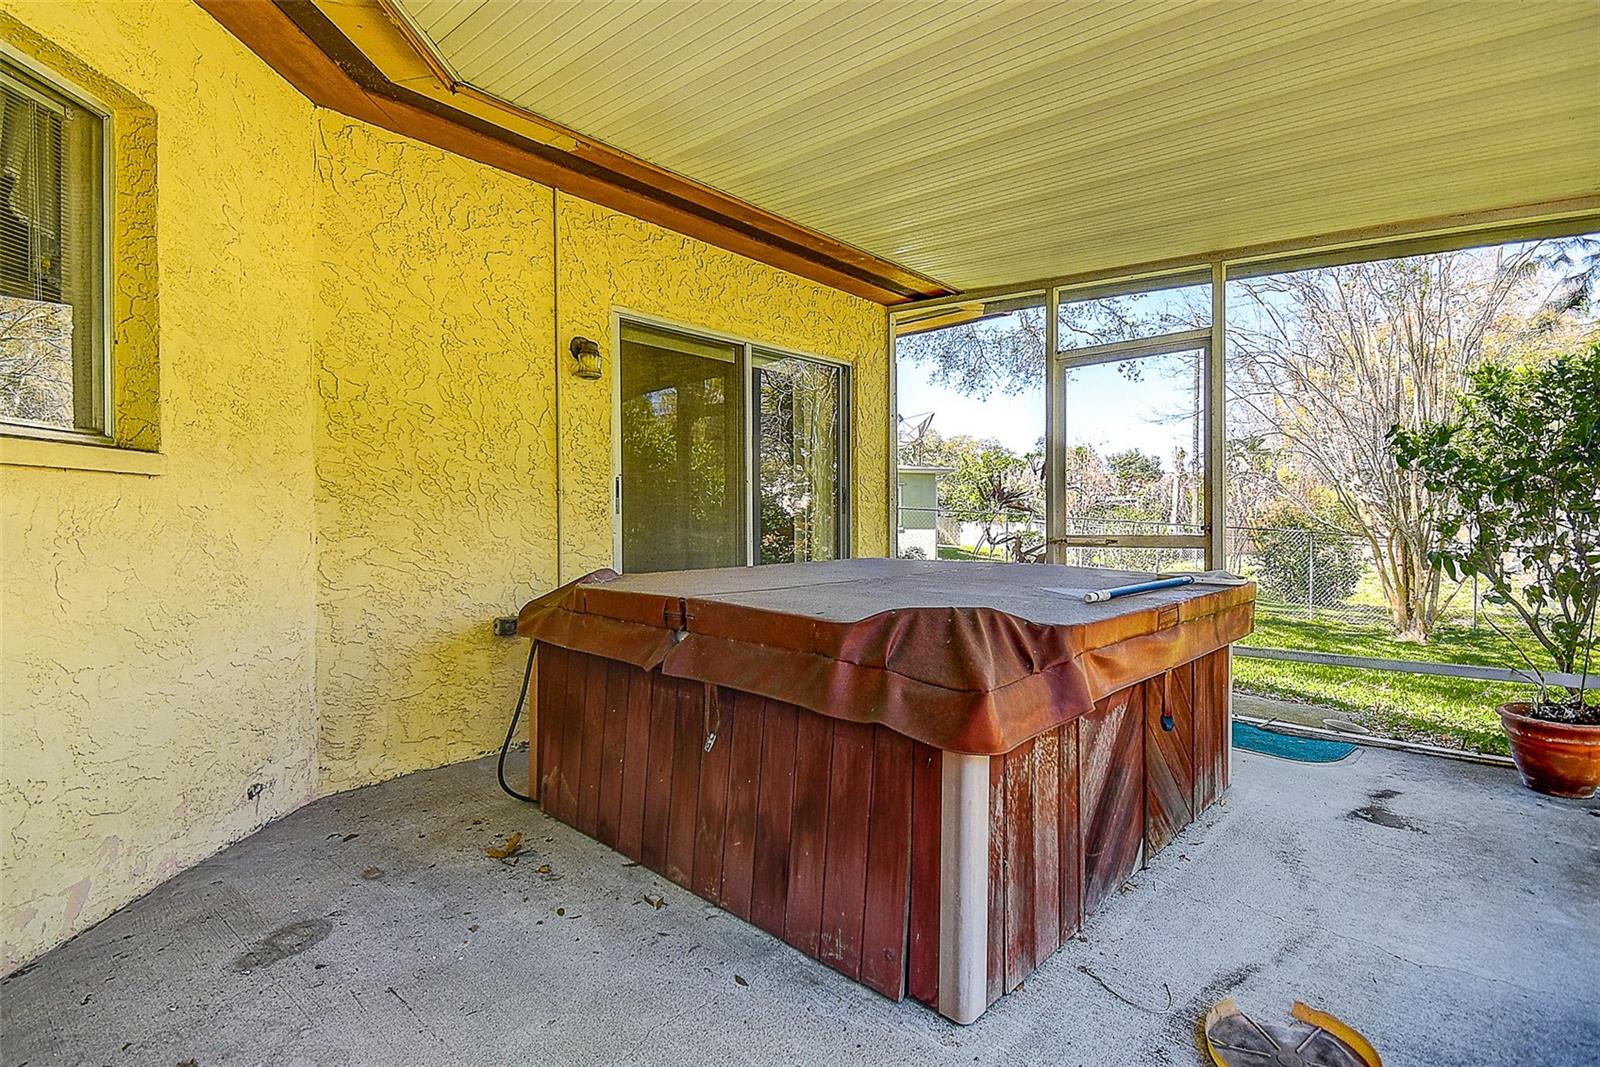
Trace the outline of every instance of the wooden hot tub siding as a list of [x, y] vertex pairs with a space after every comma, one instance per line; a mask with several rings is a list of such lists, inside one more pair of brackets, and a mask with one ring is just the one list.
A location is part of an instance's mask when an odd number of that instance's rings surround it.
[[[531, 756], [539, 801], [548, 813], [885, 995], [938, 1003], [942, 753], [891, 730], [824, 716], [800, 707], [544, 644], [537, 655], [537, 738]], [[1139, 863], [1141, 843], [1151, 856], [1227, 788], [1227, 652], [1222, 650], [1105, 698], [1090, 713], [990, 759], [988, 999], [1010, 991], [1067, 939]], [[1163, 728], [1162, 711], [1171, 711], [1172, 729]]]

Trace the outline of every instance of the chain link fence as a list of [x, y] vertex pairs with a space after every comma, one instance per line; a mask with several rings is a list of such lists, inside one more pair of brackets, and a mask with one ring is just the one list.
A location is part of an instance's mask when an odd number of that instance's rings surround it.
[[[1390, 623], [1391, 614], [1368, 540], [1336, 530], [1292, 527], [1229, 526], [1228, 531], [1228, 568], [1258, 582], [1258, 612], [1265, 615], [1362, 627], [1379, 627]], [[1474, 628], [1484, 625], [1487, 612], [1503, 625], [1516, 623], [1508, 609], [1485, 603], [1484, 590], [1474, 578], [1458, 583], [1445, 579], [1439, 594], [1439, 622]]]
[[[1383, 627], [1391, 618], [1370, 545], [1365, 539], [1328, 528], [1229, 526], [1226, 568], [1258, 582], [1257, 609], [1260, 615], [1357, 627]], [[902, 553], [914, 542], [922, 558], [978, 558], [998, 561], [1013, 558], [1017, 544], [1042, 548], [1044, 532], [1041, 523], [982, 524], [965, 522], [943, 509], [902, 509], [902, 523], [934, 534], [932, 546], [921, 545], [926, 536], [901, 534]], [[1070, 565], [1144, 571], [1184, 571], [1204, 568], [1203, 549], [1085, 545], [1063, 547], [1061, 561]], [[1440, 622], [1475, 628], [1486, 625], [1486, 612], [1504, 626], [1515, 622], [1507, 609], [1485, 603], [1482, 589], [1474, 579], [1459, 584], [1447, 582], [1440, 593]], [[1203, 533], [1203, 526], [1152, 521], [1073, 516], [1066, 521], [1066, 534], [1083, 537], [1163, 534], [1190, 535]]]
[[1233, 526], [1228, 529], [1229, 570], [1254, 578], [1258, 585], [1257, 608], [1262, 614], [1363, 625], [1382, 625], [1389, 613], [1381, 598], [1375, 602], [1360, 597], [1364, 581], [1370, 585], [1377, 573], [1368, 543], [1334, 531], [1303, 528]]

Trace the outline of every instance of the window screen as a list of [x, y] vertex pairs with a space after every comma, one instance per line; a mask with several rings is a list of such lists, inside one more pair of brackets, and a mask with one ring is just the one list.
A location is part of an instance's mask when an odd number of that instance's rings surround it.
[[1211, 285], [1209, 272], [1130, 283], [1122, 282], [1096, 287], [1061, 291], [1058, 312], [1058, 343], [1062, 351], [1207, 327], [1211, 321]]
[[106, 433], [105, 316], [104, 119], [84, 104], [0, 58], [0, 421], [47, 429]]

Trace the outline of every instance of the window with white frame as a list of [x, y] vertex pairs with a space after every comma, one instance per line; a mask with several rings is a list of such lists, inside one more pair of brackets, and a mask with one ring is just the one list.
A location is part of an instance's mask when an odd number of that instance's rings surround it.
[[109, 436], [107, 306], [107, 209], [106, 116], [87, 98], [0, 56], [0, 430], [47, 435]]

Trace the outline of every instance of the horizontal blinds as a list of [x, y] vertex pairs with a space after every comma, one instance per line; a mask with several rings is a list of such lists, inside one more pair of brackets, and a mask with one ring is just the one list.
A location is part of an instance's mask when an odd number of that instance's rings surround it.
[[740, 347], [729, 343], [684, 334], [632, 322], [623, 322], [621, 329], [621, 339], [626, 344], [646, 345], [678, 354], [711, 359], [729, 363], [736, 362]]
[[104, 429], [104, 205], [103, 120], [97, 114], [13, 65], [0, 62], [0, 418], [62, 428]]

